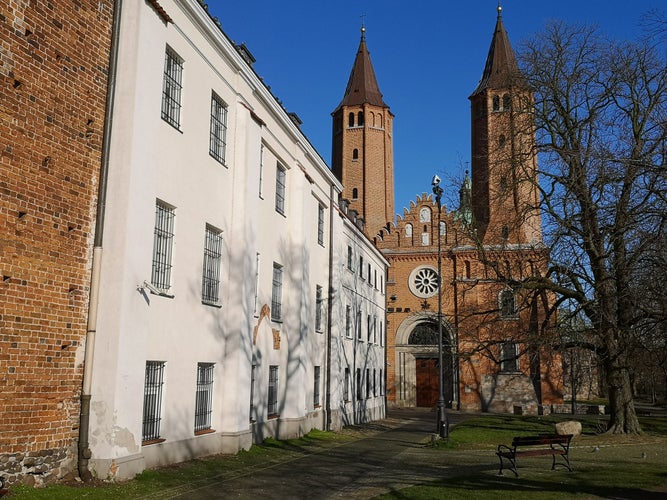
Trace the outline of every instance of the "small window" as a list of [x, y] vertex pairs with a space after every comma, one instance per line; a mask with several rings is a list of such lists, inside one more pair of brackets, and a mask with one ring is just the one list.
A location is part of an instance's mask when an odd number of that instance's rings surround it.
[[447, 232], [447, 228], [446, 223], [441, 221], [439, 224], [439, 232], [440, 236], [446, 236]]
[[271, 311], [271, 319], [275, 321], [280, 321], [282, 318], [281, 310], [282, 288], [282, 282], [283, 268], [280, 264], [274, 263], [273, 266], [272, 292]]
[[352, 193], [352, 199], [354, 200], [358, 199], [358, 190], [357, 188], [353, 188]]
[[471, 277], [471, 265], [469, 261], [465, 261], [464, 263], [465, 271], [465, 277], [466, 279], [470, 279]]
[[372, 396], [371, 387], [370, 370], [368, 367], [366, 370], [366, 398], [368, 399]]
[[343, 396], [343, 401], [346, 402], [350, 400], [350, 368], [346, 367], [344, 371], [344, 375]]
[[502, 148], [505, 146], [506, 142], [506, 136], [501, 134], [498, 139], [498, 145], [501, 149]]
[[278, 414], [278, 393], [279, 385], [278, 387], [279, 379], [278, 380], [279, 372], [279, 367], [275, 365], [271, 365], [269, 368], [268, 398], [267, 412], [269, 417], [276, 417]]
[[354, 121], [355, 117], [354, 112], [350, 112], [348, 116], [348, 126], [350, 127], [354, 127]]
[[356, 325], [355, 325], [357, 332], [357, 338], [360, 342], [361, 341], [363, 340], [362, 329], [361, 320], [362, 318], [361, 311], [357, 311], [356, 318]]
[[286, 171], [284, 167], [278, 163], [276, 169], [276, 182], [275, 205], [275, 210], [279, 213], [283, 215], [285, 214], [286, 183]]
[[358, 160], [359, 158], [359, 151], [356, 147], [354, 150], [353, 148], [352, 159], [354, 160]]
[[314, 366], [314, 377], [313, 400], [313, 404], [314, 408], [320, 407], [320, 382], [321, 384], [320, 366]]
[[493, 111], [499, 111], [500, 109], [500, 99], [498, 95], [494, 95], [492, 101], [492, 107]]
[[227, 116], [227, 105], [214, 92], [211, 101], [210, 139], [210, 147], [209, 152], [211, 156], [219, 162], [225, 164], [226, 148]]
[[410, 225], [409, 223], [405, 225], [405, 234], [406, 238], [411, 238], [413, 229], [411, 223]]
[[363, 126], [364, 124], [364, 115], [363, 111], [359, 111], [357, 117], [357, 125], [359, 126]]
[[319, 332], [323, 331], [323, 309], [324, 303], [323, 292], [323, 288], [317, 284], [316, 289], [316, 305], [315, 330]]
[[510, 110], [511, 108], [511, 98], [509, 94], [504, 94], [503, 97], [503, 110]]
[[503, 240], [507, 240], [509, 236], [509, 229], [507, 226], [503, 226], [501, 232], [502, 238]]
[[222, 250], [222, 232], [219, 230], [207, 224], [205, 231], [205, 241], [203, 261], [202, 284], [202, 301], [208, 304], [220, 304], [220, 274]]
[[359, 259], [359, 277], [363, 279], [363, 271], [364, 271], [363, 267], [364, 265], [363, 256], [360, 256]]
[[501, 372], [519, 372], [518, 351], [518, 344], [511, 342], [507, 342], [501, 345]]
[[352, 247], [348, 245], [347, 250], [347, 266], [349, 270], [353, 271], [353, 252]]
[[180, 125], [183, 61], [169, 46], [166, 50], [163, 83], [162, 108], [161, 118], [174, 127], [179, 129]]
[[212, 402], [213, 394], [214, 363], [198, 363], [197, 368], [197, 376], [194, 431], [197, 432], [211, 429]]
[[325, 219], [325, 209], [322, 204], [318, 204], [318, 231], [317, 236], [319, 245], [324, 246]]
[[356, 372], [356, 399], [358, 400], [362, 400], [363, 396], [362, 391], [362, 378], [361, 369], [357, 367]]
[[352, 326], [351, 307], [350, 305], [346, 305], [345, 327], [345, 334], [347, 338], [351, 338], [352, 336]]
[[161, 407], [161, 403], [164, 380], [164, 374], [165, 362], [159, 361], [147, 361], [145, 368], [145, 378], [143, 408], [142, 427], [142, 443], [154, 441], [160, 439]]
[[501, 317], [508, 318], [515, 317], [516, 313], [516, 307], [515, 298], [514, 294], [512, 290], [503, 290], [500, 294], [500, 313]]

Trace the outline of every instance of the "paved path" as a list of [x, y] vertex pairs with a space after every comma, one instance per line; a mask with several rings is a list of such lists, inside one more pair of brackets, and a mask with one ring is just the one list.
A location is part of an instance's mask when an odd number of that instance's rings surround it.
[[[435, 424], [434, 412], [422, 409], [393, 410], [387, 419], [361, 428], [360, 439], [302, 455], [266, 467], [240, 471], [207, 481], [203, 484], [183, 486], [167, 492], [161, 491], [160, 498], [196, 499], [221, 498], [303, 499], [368, 498], [416, 484], [429, 483], [455, 471], [457, 465], [444, 463], [448, 454], [437, 453], [425, 446], [430, 440]], [[472, 466], [484, 470], [497, 468], [494, 458], [487, 453], [473, 452], [468, 452], [462, 462], [466, 464], [466, 469], [469, 474]], [[454, 423], [464, 416], [453, 414], [449, 420]]]

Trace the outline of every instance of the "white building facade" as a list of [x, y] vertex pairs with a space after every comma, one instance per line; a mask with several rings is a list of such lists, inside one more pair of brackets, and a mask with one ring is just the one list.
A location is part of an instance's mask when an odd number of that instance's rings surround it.
[[86, 371], [91, 390], [89, 434], [90, 468], [98, 477], [128, 478], [147, 468], [212, 454], [236, 452], [270, 436], [281, 439], [303, 435], [312, 429], [338, 429], [343, 425], [384, 417], [385, 286], [387, 262], [337, 201], [343, 188], [290, 116], [253, 71], [251, 55], [231, 42], [197, 0], [124, 2], [120, 25], [117, 79], [115, 89], [97, 318]]

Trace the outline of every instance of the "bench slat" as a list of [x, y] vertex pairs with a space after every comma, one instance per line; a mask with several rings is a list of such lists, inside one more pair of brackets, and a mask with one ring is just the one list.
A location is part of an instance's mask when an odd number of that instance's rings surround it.
[[[561, 465], [572, 471], [569, 460], [569, 446], [573, 435], [553, 435], [520, 436], [513, 439], [511, 447], [503, 445], [499, 445], [496, 453], [500, 461], [500, 469], [498, 474], [502, 476], [503, 468], [503, 458], [508, 460], [512, 471], [518, 477], [516, 460], [518, 456], [540, 456], [547, 455], [552, 456], [552, 470], [556, 468], [556, 465]], [[557, 463], [556, 459], [557, 455], [561, 457], [563, 463]], [[528, 447], [528, 449], [518, 449], [518, 448]]]

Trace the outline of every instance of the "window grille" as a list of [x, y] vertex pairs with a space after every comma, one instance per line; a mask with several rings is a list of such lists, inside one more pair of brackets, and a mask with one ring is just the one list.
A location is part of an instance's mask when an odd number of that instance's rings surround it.
[[164, 371], [165, 363], [160, 361], [147, 361], [145, 369], [145, 378], [143, 408], [142, 429], [142, 441], [145, 442], [160, 439], [161, 405], [162, 391], [164, 380]]
[[318, 244], [324, 246], [324, 222], [325, 212], [324, 207], [320, 204], [318, 207]]
[[167, 47], [166, 51], [163, 84], [162, 109], [162, 119], [178, 129], [180, 125], [181, 97], [182, 87], [182, 80], [183, 62], [177, 54], [171, 49]]
[[205, 242], [203, 263], [202, 286], [202, 301], [206, 303], [215, 304], [220, 304], [220, 275], [222, 248], [222, 233], [218, 230], [208, 225], [207, 224], [205, 232]]
[[320, 370], [320, 366], [314, 366], [314, 384], [313, 399], [313, 403], [314, 407], [320, 406]]
[[217, 95], [213, 94], [211, 101], [210, 145], [210, 155], [222, 164], [225, 164], [226, 150], [227, 114], [228, 110], [226, 105]]
[[274, 263], [273, 268], [272, 295], [271, 316], [272, 320], [280, 321], [282, 317], [281, 307], [282, 289], [282, 279], [283, 269], [281, 265]]
[[165, 292], [169, 290], [170, 284], [171, 269], [174, 229], [174, 208], [167, 205], [157, 200], [156, 205], [156, 215], [154, 233], [154, 240], [151, 283], [160, 290]]
[[269, 376], [268, 399], [268, 415], [270, 416], [278, 414], [278, 366], [273, 365], [269, 367]]
[[322, 331], [323, 307], [323, 291], [322, 287], [318, 285], [316, 288], [316, 308], [315, 327], [316, 331]]
[[285, 168], [278, 164], [277, 163], [276, 174], [276, 183], [275, 204], [275, 208], [277, 212], [283, 215], [285, 214], [286, 181], [286, 173]]
[[212, 428], [211, 427], [212, 403], [213, 391], [214, 363], [198, 363], [197, 368], [197, 382], [196, 391], [195, 414], [195, 424], [194, 428], [195, 432]]

